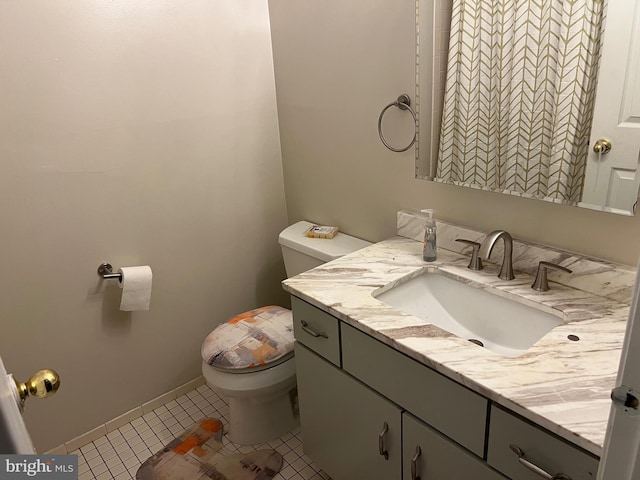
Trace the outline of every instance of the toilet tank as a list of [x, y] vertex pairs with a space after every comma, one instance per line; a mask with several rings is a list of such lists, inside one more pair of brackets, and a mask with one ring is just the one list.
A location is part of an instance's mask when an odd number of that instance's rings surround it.
[[288, 278], [293, 276], [370, 245], [371, 243], [339, 232], [333, 239], [315, 238], [310, 238], [305, 235], [306, 230], [314, 224], [304, 221], [300, 221], [288, 227], [280, 233], [279, 239]]

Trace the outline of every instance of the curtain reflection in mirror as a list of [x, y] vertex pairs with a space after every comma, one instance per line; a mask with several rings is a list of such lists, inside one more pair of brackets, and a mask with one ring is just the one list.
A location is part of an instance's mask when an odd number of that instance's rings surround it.
[[528, 1], [500, 0], [453, 0], [447, 75], [437, 166], [436, 181], [549, 200], [559, 203], [576, 204], [581, 198], [595, 94], [606, 0], [532, 0]]

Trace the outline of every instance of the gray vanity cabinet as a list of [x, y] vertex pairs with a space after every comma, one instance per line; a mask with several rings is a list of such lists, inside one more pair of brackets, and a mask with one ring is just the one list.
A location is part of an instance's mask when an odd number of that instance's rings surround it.
[[[411, 480], [419, 478], [423, 480], [532, 480], [540, 478], [541, 468], [553, 475], [563, 473], [571, 480], [594, 480], [598, 466], [598, 458], [519, 417], [460, 384], [321, 310], [294, 297], [292, 301], [294, 324], [297, 377], [304, 451], [336, 480]], [[518, 446], [523, 453], [520, 460], [510, 445]], [[420, 447], [420, 455], [416, 456], [416, 447]], [[412, 477], [412, 461], [416, 475]]]
[[295, 348], [301, 422], [304, 438], [304, 452], [323, 468], [335, 480], [352, 480], [356, 479], [379, 480], [394, 480], [400, 478], [401, 464], [401, 410], [396, 405], [338, 369], [310, 350], [298, 343]]
[[463, 480], [467, 479], [480, 480], [507, 480], [505, 477], [491, 469], [479, 458], [454, 443], [410, 414], [404, 412], [403, 417], [403, 480], [413, 480], [419, 478], [425, 480]]

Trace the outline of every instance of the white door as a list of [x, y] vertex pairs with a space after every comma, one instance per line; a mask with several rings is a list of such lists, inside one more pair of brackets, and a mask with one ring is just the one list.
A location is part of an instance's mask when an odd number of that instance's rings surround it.
[[[640, 480], [640, 457], [639, 453], [640, 441], [640, 416], [632, 416], [612, 404], [602, 457], [597, 478], [601, 480]], [[625, 340], [616, 385], [627, 387], [635, 392], [635, 397], [640, 398], [640, 362], [640, 269], [636, 281], [632, 305], [628, 322]], [[629, 411], [635, 411], [631, 407]]]
[[[640, 0], [609, 0], [594, 115], [590, 143], [590, 147], [581, 206], [630, 215], [634, 214], [640, 181], [640, 172], [638, 168], [640, 157]], [[593, 151], [593, 147], [600, 139], [608, 139], [613, 146], [609, 153], [599, 155]]]
[[5, 454], [17, 453], [22, 454], [35, 454], [35, 449], [22, 417], [19, 407], [19, 398], [17, 389], [12, 377], [7, 374], [3, 363], [0, 356], [0, 453]]
[[[598, 159], [596, 153], [591, 153], [583, 198], [588, 203], [605, 205], [611, 209], [620, 209], [631, 213], [635, 209], [628, 204], [637, 199], [640, 174], [637, 170], [640, 157], [640, 0], [629, 1], [609, 0], [607, 22], [591, 140], [591, 146], [600, 138], [606, 138], [612, 142], [612, 151]], [[640, 416], [631, 416], [612, 404], [598, 476], [598, 480], [640, 480]], [[628, 387], [633, 392], [640, 391], [640, 276], [637, 276], [636, 283], [616, 385]], [[593, 162], [600, 160], [599, 167], [593, 168]]]

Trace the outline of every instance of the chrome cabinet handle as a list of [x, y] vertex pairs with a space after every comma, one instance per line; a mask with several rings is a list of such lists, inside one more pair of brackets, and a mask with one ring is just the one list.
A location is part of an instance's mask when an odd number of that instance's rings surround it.
[[518, 457], [518, 461], [525, 467], [531, 471], [535, 473], [541, 477], [547, 480], [572, 480], [570, 477], [562, 473], [559, 473], [555, 475], [552, 475], [525, 458], [525, 454], [521, 448], [514, 444], [510, 444], [509, 447]]
[[419, 475], [418, 477], [417, 475], [417, 461], [421, 454], [421, 450], [420, 446], [416, 446], [416, 449], [415, 454], [411, 461], [411, 480], [421, 480]]
[[383, 429], [379, 435], [378, 439], [378, 443], [379, 455], [384, 456], [385, 460], [388, 460], [389, 456], [388, 452], [385, 448], [384, 441], [384, 437], [385, 435], [388, 431], [388, 423], [384, 421], [383, 428]]
[[326, 333], [322, 332], [317, 332], [310, 328], [308, 323], [304, 320], [301, 320], [302, 330], [314, 337], [320, 337], [328, 339], [328, 335]]

